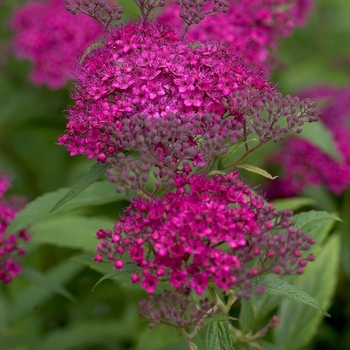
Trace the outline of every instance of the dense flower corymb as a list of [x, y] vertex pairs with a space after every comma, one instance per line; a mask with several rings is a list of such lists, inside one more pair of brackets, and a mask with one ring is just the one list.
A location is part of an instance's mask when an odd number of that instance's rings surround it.
[[188, 177], [178, 176], [175, 182], [176, 192], [167, 192], [163, 199], [135, 199], [127, 209], [125, 215], [115, 226], [113, 231], [101, 230], [97, 232], [98, 239], [102, 240], [97, 249], [96, 261], [108, 260], [113, 262], [115, 268], [120, 269], [129, 259], [140, 267], [141, 272], [131, 276], [132, 282], [139, 282], [148, 293], [152, 293], [156, 290], [159, 280], [168, 279], [175, 289], [189, 287], [201, 296], [211, 280], [223, 290], [236, 287], [239, 291], [237, 295], [249, 298], [254, 289], [252, 278], [267, 271], [279, 274], [301, 273], [308, 260], [314, 260], [312, 255], [305, 258], [303, 252], [309, 249], [314, 240], [299, 230], [293, 230], [292, 211], [276, 212], [273, 206], [266, 204], [263, 197], [256, 194], [238, 179], [237, 172], [207, 180], [204, 176], [194, 175]]
[[23, 230], [16, 234], [13, 234], [5, 238], [4, 234], [9, 224], [14, 218], [20, 209], [22, 209], [24, 202], [23, 198], [13, 196], [8, 199], [1, 198], [3, 194], [10, 186], [10, 179], [0, 173], [0, 281], [6, 283], [10, 283], [14, 277], [22, 271], [21, 267], [16, 260], [17, 256], [25, 253], [24, 249], [19, 247], [18, 244], [21, 240], [28, 242], [29, 238], [25, 231]]
[[[187, 40], [194, 40], [205, 41], [209, 39], [215, 39], [225, 42], [242, 53], [245, 63], [251, 65], [270, 70], [273, 57], [270, 51], [275, 51], [280, 38], [290, 35], [294, 28], [303, 24], [312, 7], [312, 0], [229, 0], [229, 6], [228, 13], [217, 13], [213, 15], [205, 17], [198, 25], [191, 26], [187, 35]], [[173, 24], [176, 26], [181, 26], [181, 20], [179, 16], [180, 8], [176, 2], [170, 1], [167, 8], [159, 17], [160, 21]]]
[[102, 34], [102, 29], [99, 24], [87, 16], [81, 15], [77, 18], [68, 13], [65, 9], [63, 0], [50, 0], [48, 1], [31, 1], [19, 8], [14, 14], [12, 21], [12, 27], [16, 33], [13, 40], [16, 55], [20, 58], [28, 59], [33, 62], [34, 67], [31, 76], [32, 82], [36, 85], [45, 84], [52, 89], [56, 89], [65, 86], [68, 80], [73, 77], [72, 71], [76, 61], [92, 43], [96, 42]]

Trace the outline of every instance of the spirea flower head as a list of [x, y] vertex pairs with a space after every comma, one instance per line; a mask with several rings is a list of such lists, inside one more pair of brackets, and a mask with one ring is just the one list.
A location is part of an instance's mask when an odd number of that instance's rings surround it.
[[14, 277], [22, 271], [21, 267], [16, 260], [18, 256], [25, 254], [25, 250], [17, 245], [21, 241], [28, 241], [29, 237], [24, 230], [20, 231], [19, 233], [10, 235], [5, 238], [4, 234], [9, 224], [14, 218], [20, 209], [22, 209], [24, 202], [23, 198], [14, 196], [7, 199], [2, 198], [3, 194], [10, 186], [10, 181], [8, 177], [0, 173], [0, 281], [6, 283], [10, 283]]
[[175, 289], [188, 287], [201, 296], [210, 282], [225, 290], [236, 287], [238, 296], [249, 298], [252, 292], [262, 292], [260, 289], [256, 291], [252, 278], [265, 272], [270, 271], [279, 274], [302, 273], [307, 260], [312, 260], [313, 256], [305, 257], [304, 251], [309, 249], [314, 240], [306, 236], [302, 231], [293, 229], [292, 211], [276, 211], [272, 205], [266, 204], [263, 197], [255, 194], [253, 190], [240, 181], [236, 172], [221, 176], [215, 175], [211, 180], [201, 175], [178, 176], [175, 181], [176, 192], [167, 192], [162, 199], [135, 199], [127, 209], [123, 218], [115, 224], [114, 230], [101, 230], [96, 233], [101, 242], [97, 248], [96, 261], [108, 260], [113, 262], [115, 268], [121, 269], [129, 260], [139, 266], [141, 271], [131, 276], [132, 282], [139, 283], [149, 293], [154, 293], [160, 280], [168, 280]]
[[[321, 120], [333, 137], [335, 144], [335, 148], [339, 154], [339, 159], [335, 159], [321, 150], [315, 145], [303, 139], [289, 138], [284, 146], [275, 156], [273, 162], [281, 166], [284, 174], [281, 179], [286, 186], [282, 186], [279, 192], [274, 190], [274, 184], [272, 184], [270, 191], [272, 195], [289, 196], [293, 193], [298, 193], [309, 185], [316, 186], [325, 185], [333, 194], [340, 195], [350, 184], [350, 147], [349, 143], [350, 131], [349, 123], [350, 111], [350, 88], [338, 88], [323, 86], [304, 91], [301, 95], [308, 96], [317, 99], [324, 104], [321, 115]], [[288, 187], [288, 194], [281, 190], [284, 187]]]
[[80, 15], [76, 18], [66, 11], [63, 0], [49, 0], [47, 1], [31, 1], [19, 8], [14, 14], [12, 20], [12, 26], [15, 32], [13, 43], [16, 55], [20, 58], [29, 59], [33, 64], [33, 70], [31, 74], [31, 80], [36, 85], [45, 84], [52, 89], [56, 89], [65, 86], [68, 80], [72, 78], [73, 67], [84, 52], [92, 43], [96, 42], [102, 34], [102, 27], [92, 19], [84, 15]]
[[[312, 6], [312, 0], [229, 0], [228, 13], [217, 13], [213, 15], [205, 17], [198, 25], [191, 26], [187, 34], [188, 40], [197, 40], [204, 41], [210, 39], [214, 39], [226, 42], [231, 46], [243, 53], [244, 61], [246, 64], [269, 70], [271, 68], [272, 58], [271, 52], [275, 51], [280, 38], [290, 35], [294, 28], [304, 24]], [[179, 16], [181, 9], [178, 5], [179, 1], [169, 1], [166, 10], [158, 17], [162, 22], [171, 23], [176, 26], [181, 26], [181, 20]], [[212, 1], [208, 6], [204, 8], [208, 10], [212, 5]]]
[[[129, 23], [123, 26], [112, 29], [106, 34], [106, 43], [90, 52], [77, 69], [77, 77], [76, 90], [72, 95], [76, 105], [68, 108], [67, 133], [59, 138], [60, 144], [65, 145], [72, 155], [85, 154], [91, 159], [98, 155], [102, 162], [119, 147], [111, 143], [111, 136], [117, 134], [124, 139], [120, 132], [124, 120], [141, 114], [150, 119], [165, 118], [170, 112], [182, 118], [196, 115], [213, 114], [218, 118], [235, 117], [234, 125], [240, 124], [243, 132], [246, 125], [254, 123], [246, 119], [253, 118], [258, 124], [247, 131], [259, 134], [262, 131], [264, 141], [276, 138], [274, 133], [267, 135], [261, 125], [282, 134], [294, 126], [299, 126], [305, 121], [314, 121], [316, 113], [313, 105], [288, 99], [283, 99], [267, 81], [263, 75], [242, 65], [237, 53], [215, 42], [199, 43], [184, 42], [174, 30], [164, 25], [148, 23]], [[281, 117], [291, 118], [285, 127], [277, 130], [276, 121]], [[263, 119], [265, 110], [270, 114], [266, 124]], [[301, 117], [301, 124], [295, 121]]]

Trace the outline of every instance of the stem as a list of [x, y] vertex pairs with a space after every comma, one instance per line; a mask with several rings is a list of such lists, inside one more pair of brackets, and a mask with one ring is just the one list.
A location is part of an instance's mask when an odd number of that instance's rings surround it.
[[238, 160], [231, 164], [224, 167], [223, 170], [226, 170], [232, 167], [234, 167], [236, 166], [242, 161], [250, 154], [256, 150], [258, 149], [266, 143], [264, 142], [265, 143], [261, 143], [251, 149], [250, 149], [241, 156]]

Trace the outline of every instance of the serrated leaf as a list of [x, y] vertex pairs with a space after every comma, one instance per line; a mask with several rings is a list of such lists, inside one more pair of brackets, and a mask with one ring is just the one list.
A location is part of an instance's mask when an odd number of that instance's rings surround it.
[[213, 322], [208, 325], [205, 341], [208, 350], [234, 350], [234, 345], [229, 328], [229, 323], [226, 321], [221, 321], [217, 322]]
[[59, 213], [65, 212], [91, 205], [100, 205], [109, 203], [124, 199], [126, 199], [124, 195], [117, 194], [115, 191], [115, 186], [111, 183], [107, 181], [101, 181], [93, 184], [82, 193], [68, 203], [56, 210], [54, 214], [50, 214], [50, 210], [54, 205], [69, 189], [63, 188], [56, 191], [47, 193], [39, 197], [27, 204], [23, 210], [21, 210], [7, 228], [6, 235], [8, 235], [18, 231], [38, 222], [42, 221]]
[[272, 275], [266, 275], [254, 278], [254, 283], [266, 286], [265, 293], [278, 296], [286, 296], [293, 300], [304, 304], [312, 307], [322, 312], [325, 316], [330, 316], [322, 307], [319, 301], [315, 298], [311, 296], [306, 292], [301, 290], [297, 287], [288, 283], [287, 281], [277, 278]]
[[315, 205], [315, 200], [311, 199], [312, 198], [300, 197], [294, 197], [292, 198], [279, 199], [277, 200], [271, 201], [271, 203], [276, 209], [277, 210], [284, 210], [288, 209], [294, 211], [306, 206], [311, 206]]
[[240, 164], [235, 166], [238, 168], [239, 168], [255, 173], [265, 177], [272, 180], [277, 178], [279, 176], [273, 176], [270, 174], [265, 170], [255, 166], [248, 164]]
[[109, 279], [122, 274], [129, 273], [135, 273], [140, 271], [141, 270], [137, 265], [133, 264], [126, 264], [122, 269], [118, 270], [119, 269], [114, 269], [106, 273], [94, 286], [92, 290], [92, 291], [103, 281], [107, 279]]
[[30, 281], [34, 284], [39, 285], [45, 288], [66, 298], [71, 301], [75, 302], [76, 300], [62, 285], [51, 279], [44, 274], [37, 270], [32, 269], [28, 267], [23, 267], [22, 276]]
[[32, 226], [32, 231], [35, 233], [32, 238], [33, 242], [37, 242], [76, 249], [80, 249], [84, 251], [91, 252], [96, 251], [97, 242], [95, 234], [99, 229], [107, 227], [113, 227], [115, 221], [105, 218], [93, 218], [76, 215], [66, 215], [62, 214], [62, 215], [52, 217], [52, 218], [36, 224]]
[[[274, 331], [274, 342], [279, 350], [298, 350], [308, 348], [307, 344], [317, 332], [318, 326], [322, 319], [323, 315], [317, 311], [305, 305], [299, 303], [295, 303], [288, 299], [284, 299], [281, 305], [278, 315], [281, 320], [280, 325]], [[308, 293], [313, 295], [321, 302], [325, 309], [329, 308], [337, 283], [339, 265], [340, 239], [339, 235], [333, 235], [324, 246], [322, 252], [317, 256], [316, 260], [308, 265], [304, 273], [296, 278], [293, 283], [298, 287]]]
[[328, 155], [335, 160], [339, 162], [343, 161], [342, 157], [338, 150], [336, 149], [335, 144], [336, 144], [333, 136], [329, 130], [320, 122], [315, 123], [304, 123], [301, 134], [298, 134], [299, 137], [305, 139], [309, 141], [315, 145], [322, 151]]
[[59, 207], [63, 205], [77, 196], [93, 183], [103, 176], [106, 172], [107, 168], [109, 167], [108, 164], [104, 164], [97, 161], [91, 168], [65, 195], [55, 204], [51, 211], [52, 212], [59, 208]]

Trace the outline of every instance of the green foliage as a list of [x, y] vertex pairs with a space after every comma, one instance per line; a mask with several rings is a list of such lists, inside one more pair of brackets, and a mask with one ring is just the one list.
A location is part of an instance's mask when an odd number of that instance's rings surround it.
[[44, 194], [28, 204], [26, 206], [9, 225], [6, 234], [11, 234], [29, 226], [44, 220], [55, 217], [55, 214], [66, 212], [71, 212], [72, 210], [94, 205], [101, 205], [124, 199], [124, 196], [116, 193], [114, 185], [106, 181], [101, 182], [95, 182], [81, 194], [56, 210], [54, 214], [51, 214], [51, 209], [64, 194], [69, 190], [65, 188], [60, 189], [56, 191]]
[[234, 345], [231, 334], [229, 330], [229, 323], [226, 321], [221, 321], [217, 322], [213, 322], [207, 326], [207, 332], [205, 340], [207, 348], [207, 350], [235, 350]]
[[[335, 289], [338, 277], [339, 258], [340, 248], [340, 240], [338, 235], [333, 235], [324, 246], [322, 251], [314, 262], [308, 266], [304, 274], [296, 278], [293, 282], [300, 289], [318, 299], [324, 309], [328, 309], [330, 305]], [[284, 299], [282, 302], [278, 315], [281, 319], [281, 323], [279, 327], [275, 329], [274, 336], [276, 344], [280, 350], [296, 350], [303, 349], [316, 333], [318, 326], [322, 319], [322, 314], [303, 304]]]
[[104, 175], [108, 167], [108, 165], [97, 162], [91, 168], [69, 191], [55, 204], [51, 211], [52, 212], [56, 210], [63, 205], [77, 196], [93, 183]]

